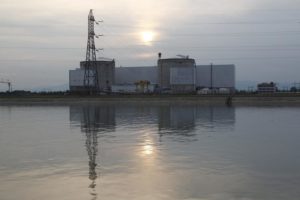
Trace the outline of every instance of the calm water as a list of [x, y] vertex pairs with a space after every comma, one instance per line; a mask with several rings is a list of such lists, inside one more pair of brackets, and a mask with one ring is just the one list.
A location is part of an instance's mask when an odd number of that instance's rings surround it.
[[171, 103], [163, 105], [123, 104], [93, 104], [62, 106], [0, 106], [0, 200], [88, 200], [92, 199], [117, 200], [125, 199], [136, 200], [188, 200], [205, 199], [209, 200], [238, 199], [249, 200], [253, 199], [266, 200], [282, 199], [295, 200], [300, 198], [300, 107], [209, 107]]

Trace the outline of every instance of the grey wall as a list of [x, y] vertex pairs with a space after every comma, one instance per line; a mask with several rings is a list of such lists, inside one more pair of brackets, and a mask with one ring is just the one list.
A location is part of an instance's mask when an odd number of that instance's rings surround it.
[[170, 70], [170, 84], [173, 85], [177, 85], [175, 84], [182, 85], [195, 85], [195, 66], [190, 66], [192, 67], [172, 67]]
[[[213, 65], [212, 68], [212, 75], [213, 73], [212, 80], [212, 87], [215, 88], [235, 88], [235, 66], [233, 65]], [[211, 84], [211, 65], [197, 65], [196, 68], [196, 86], [199, 87], [206, 87], [210, 88]]]
[[[105, 61], [107, 60], [102, 61], [96, 61], [96, 66], [98, 71], [98, 75], [99, 87], [101, 90], [108, 88], [106, 87], [111, 87], [111, 85], [115, 84], [115, 62], [114, 60], [110, 61]], [[85, 61], [81, 62], [80, 63], [80, 68], [83, 69], [84, 69], [85, 65]]]
[[144, 67], [119, 67], [115, 68], [115, 83], [118, 84], [133, 84], [137, 81], [140, 80], [146, 80], [150, 81], [151, 84], [157, 84], [157, 67], [155, 66], [148, 66]]
[[[115, 68], [115, 84], [132, 84], [139, 80], [149, 80], [153, 84], [158, 84], [158, 67], [154, 66], [150, 66], [146, 67], [119, 67]], [[235, 88], [235, 65], [213, 65], [213, 87], [220, 88]], [[210, 65], [196, 65], [196, 86], [210, 87]]]

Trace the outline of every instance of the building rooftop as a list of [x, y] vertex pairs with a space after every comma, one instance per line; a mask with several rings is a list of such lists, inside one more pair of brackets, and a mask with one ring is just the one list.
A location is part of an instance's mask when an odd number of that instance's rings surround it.
[[195, 59], [192, 59], [187, 57], [185, 58], [164, 58], [158, 59], [158, 62], [160, 62], [172, 61], [176, 62], [180, 61], [184, 61], [187, 62], [185, 61], [195, 62]]

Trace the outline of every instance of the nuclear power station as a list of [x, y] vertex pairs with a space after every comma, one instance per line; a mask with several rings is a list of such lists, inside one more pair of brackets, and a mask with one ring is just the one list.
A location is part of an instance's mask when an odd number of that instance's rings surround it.
[[216, 65], [212, 64], [206, 65], [197, 65], [195, 60], [186, 56], [179, 55], [174, 58], [162, 58], [162, 54], [158, 53], [157, 66], [143, 66], [135, 67], [131, 66], [125, 67], [115, 67], [115, 59], [104, 59], [96, 60], [96, 52], [100, 50], [96, 48], [94, 39], [101, 36], [94, 33], [94, 25], [100, 22], [95, 20], [91, 9], [88, 18], [88, 37], [86, 55], [86, 60], [81, 62], [79, 68], [69, 71], [69, 84], [71, 92], [83, 92], [92, 94], [103, 93], [167, 93], [171, 94], [192, 93], [206, 94], [211, 93], [231, 93], [235, 91], [235, 65]]

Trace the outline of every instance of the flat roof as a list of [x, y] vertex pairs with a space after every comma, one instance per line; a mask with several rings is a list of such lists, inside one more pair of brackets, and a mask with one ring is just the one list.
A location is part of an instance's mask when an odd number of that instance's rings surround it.
[[194, 61], [195, 63], [195, 59], [189, 58], [162, 58], [157, 61]]

